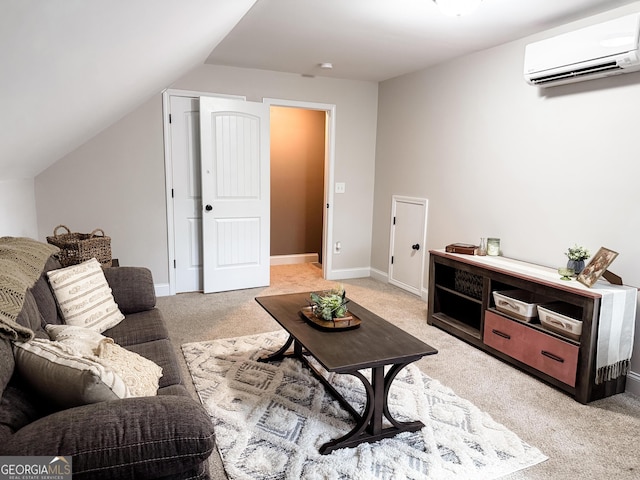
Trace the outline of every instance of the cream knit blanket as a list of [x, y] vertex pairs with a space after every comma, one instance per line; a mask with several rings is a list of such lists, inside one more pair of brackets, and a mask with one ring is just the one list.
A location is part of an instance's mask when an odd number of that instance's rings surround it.
[[26, 292], [39, 278], [50, 255], [59, 251], [58, 247], [36, 241], [28, 238], [12, 237], [0, 237], [0, 337], [16, 341], [27, 341], [33, 338], [34, 332], [28, 328], [16, 323], [16, 319], [22, 309]]

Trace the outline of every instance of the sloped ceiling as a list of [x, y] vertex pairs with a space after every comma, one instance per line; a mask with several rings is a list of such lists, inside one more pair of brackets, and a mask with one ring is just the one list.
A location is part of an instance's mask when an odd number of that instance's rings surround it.
[[[259, 0], [231, 32], [212, 52], [206, 63], [255, 68], [303, 74], [373, 81], [381, 81], [426, 68], [453, 58], [498, 45], [630, 3], [636, 0], [484, 0], [473, 14], [461, 17], [449, 17], [442, 14], [433, 0]], [[324, 62], [332, 62], [333, 70], [324, 70], [318, 66]]]
[[[379, 81], [433, 65], [451, 58], [499, 44], [635, 1], [631, 0], [484, 0], [479, 10], [471, 16], [460, 18], [444, 17], [431, 0], [0, 0], [0, 180], [31, 178], [171, 84], [194, 67], [207, 63], [343, 78]], [[318, 68], [320, 62], [334, 62], [333, 71]]]
[[257, 0], [1, 0], [0, 6], [0, 94], [2, 99], [0, 113], [0, 180], [31, 178], [170, 84], [192, 68], [202, 64], [212, 50], [228, 33]]

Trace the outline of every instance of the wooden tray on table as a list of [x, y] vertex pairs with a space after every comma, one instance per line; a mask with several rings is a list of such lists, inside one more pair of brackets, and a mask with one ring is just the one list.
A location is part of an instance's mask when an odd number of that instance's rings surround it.
[[321, 330], [328, 331], [343, 331], [358, 328], [362, 321], [356, 316], [350, 313], [348, 316], [342, 317], [329, 321], [322, 318], [318, 318], [313, 312], [311, 307], [303, 307], [300, 311], [300, 316], [313, 326]]

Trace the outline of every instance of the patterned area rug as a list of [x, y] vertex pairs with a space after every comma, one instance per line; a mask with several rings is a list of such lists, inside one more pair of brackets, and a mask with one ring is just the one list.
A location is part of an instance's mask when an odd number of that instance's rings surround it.
[[[187, 344], [182, 349], [201, 401], [210, 414], [215, 428], [217, 445], [229, 479], [292, 479], [395, 479], [493, 479], [528, 467], [548, 459], [539, 450], [526, 444], [513, 433], [446, 387], [422, 373], [417, 367], [410, 365], [400, 372], [390, 389], [389, 408], [396, 419], [402, 421], [420, 420], [426, 425], [420, 432], [407, 432], [375, 443], [337, 450], [327, 455], [320, 455], [317, 450], [321, 445], [350, 431], [356, 423], [299, 362], [293, 359], [270, 363], [258, 363], [258, 358], [279, 348], [287, 337], [283, 331], [266, 334]], [[362, 411], [366, 396], [361, 382], [351, 375], [325, 374], [332, 383], [358, 411]]]

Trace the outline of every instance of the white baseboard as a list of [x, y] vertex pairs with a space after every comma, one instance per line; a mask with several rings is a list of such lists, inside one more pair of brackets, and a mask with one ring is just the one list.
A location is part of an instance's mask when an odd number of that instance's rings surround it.
[[[381, 271], [377, 269], [371, 268], [371, 277], [379, 281], [386, 283], [390, 283], [389, 280], [388, 273]], [[428, 290], [425, 288], [423, 288], [420, 293], [420, 297], [426, 302], [428, 299]], [[399, 288], [403, 288], [397, 285]]]
[[627, 375], [625, 391], [640, 396], [640, 374], [635, 372], [630, 371]]
[[371, 272], [369, 267], [364, 268], [346, 269], [333, 270], [327, 274], [327, 280], [334, 280], [349, 279], [358, 278], [369, 277]]
[[427, 288], [423, 288], [421, 292], [421, 297], [423, 300], [423, 301], [427, 302], [429, 297], [428, 296], [428, 290]]
[[168, 283], [163, 283], [165, 284], [156, 284], [154, 285], [155, 293], [157, 297], [166, 296], [171, 296], [170, 287]]
[[374, 268], [369, 269], [371, 273], [370, 275], [373, 279], [386, 283], [388, 283], [388, 273], [379, 270]]
[[318, 253], [310, 253], [306, 254], [281, 255], [271, 256], [270, 259], [270, 265], [286, 265], [291, 264], [314, 263], [318, 263], [319, 259], [318, 257]]

